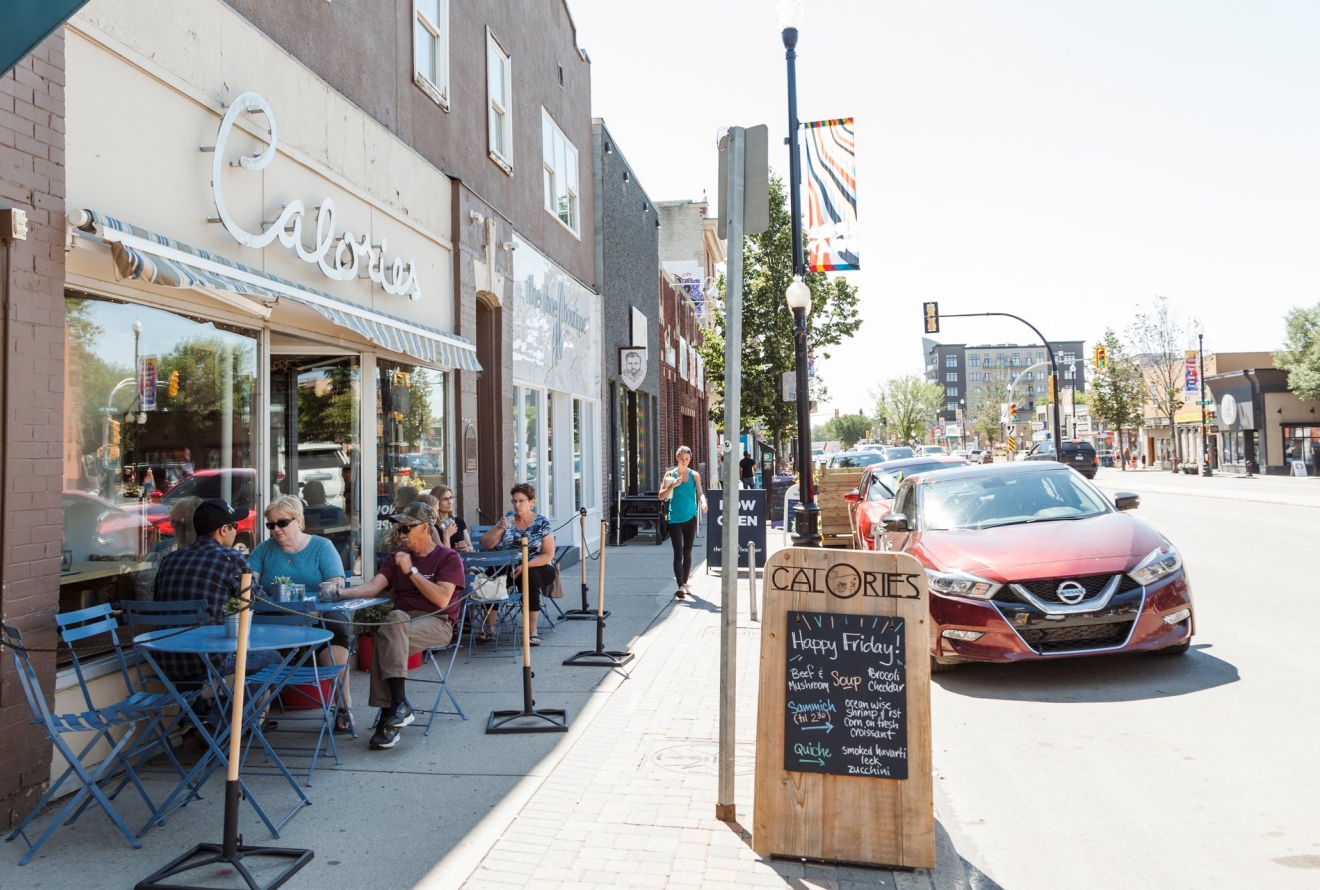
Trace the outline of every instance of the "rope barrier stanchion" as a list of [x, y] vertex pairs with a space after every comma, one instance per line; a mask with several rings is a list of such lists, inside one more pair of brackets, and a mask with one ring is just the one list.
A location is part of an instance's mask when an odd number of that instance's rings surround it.
[[755, 622], [759, 622], [758, 611], [756, 577], [757, 561], [757, 553], [754, 541], [749, 543], [748, 552], [750, 611], [750, 619]]
[[[272, 890], [280, 886], [313, 859], [314, 852], [308, 849], [265, 847], [244, 845], [238, 833], [239, 799], [240, 795], [239, 766], [242, 756], [242, 731], [246, 677], [247, 648], [252, 617], [252, 575], [244, 572], [241, 583], [242, 608], [239, 613], [239, 635], [235, 660], [235, 675], [232, 695], [231, 730], [229, 745], [223, 821], [222, 843], [201, 843], [136, 885], [135, 890], [189, 890], [196, 885], [167, 883], [167, 879], [189, 872], [227, 863], [241, 876], [251, 890]], [[291, 860], [283, 868], [273, 873], [262, 867], [260, 874], [269, 881], [261, 884], [244, 863], [244, 859], [267, 858]]]
[[[579, 510], [580, 526], [580, 538], [582, 550], [581, 559], [581, 608], [566, 611], [566, 617], [570, 620], [596, 620], [599, 609], [595, 610], [590, 609], [588, 605], [588, 588], [586, 568], [588, 550], [586, 539], [586, 523], [587, 511], [584, 507]], [[609, 523], [602, 521], [602, 545], [606, 539]], [[603, 616], [608, 619], [610, 612], [604, 611]]]
[[569, 725], [566, 711], [562, 709], [536, 709], [532, 689], [532, 681], [534, 674], [531, 669], [529, 611], [529, 590], [528, 539], [526, 535], [521, 537], [522, 575], [521, 593], [522, 599], [523, 696], [524, 701], [522, 710], [491, 711], [486, 730], [487, 734], [566, 732]]
[[[605, 626], [605, 618], [610, 614], [603, 609], [604, 593], [605, 552], [602, 546], [599, 557], [598, 578], [598, 601], [596, 614], [596, 650], [584, 650], [564, 660], [563, 665], [570, 666], [620, 667], [635, 658], [631, 651], [605, 650], [603, 638]], [[601, 524], [602, 542], [608, 531], [608, 524], [603, 520]]]

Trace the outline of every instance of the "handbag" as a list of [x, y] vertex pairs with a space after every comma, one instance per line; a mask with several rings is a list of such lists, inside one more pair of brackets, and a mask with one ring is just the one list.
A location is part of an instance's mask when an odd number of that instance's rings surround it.
[[560, 576], [560, 572], [558, 563], [554, 563], [554, 569], [555, 569], [553, 582], [549, 587], [545, 594], [551, 598], [558, 599], [563, 598], [564, 592]]
[[504, 600], [507, 595], [506, 579], [503, 574], [497, 575], [478, 574], [473, 577], [468, 589], [468, 599], [473, 602], [495, 602]]

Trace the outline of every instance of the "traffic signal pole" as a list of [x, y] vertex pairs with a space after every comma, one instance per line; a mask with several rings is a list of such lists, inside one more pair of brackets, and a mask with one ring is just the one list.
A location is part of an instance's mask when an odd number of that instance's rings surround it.
[[[1045, 346], [1051, 367], [1052, 383], [1052, 409], [1054, 430], [1053, 436], [1056, 461], [1062, 461], [1061, 435], [1060, 392], [1057, 357], [1053, 348], [1040, 331], [1028, 321], [1013, 314], [1001, 312], [983, 312], [981, 313], [958, 313], [944, 314], [943, 317], [988, 317], [992, 316], [1012, 318], [1022, 323], [1032, 330]], [[939, 315], [936, 303], [926, 303], [924, 309], [924, 320], [926, 333], [939, 332]]]

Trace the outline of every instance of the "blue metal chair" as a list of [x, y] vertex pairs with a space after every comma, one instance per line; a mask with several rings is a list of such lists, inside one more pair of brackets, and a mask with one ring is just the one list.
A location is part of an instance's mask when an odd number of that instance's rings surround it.
[[[177, 629], [181, 631], [194, 627], [205, 625], [212, 622], [204, 599], [177, 601], [121, 601], [119, 605], [129, 629], [130, 638], [155, 630]], [[204, 673], [194, 680], [173, 679], [175, 687], [191, 706], [195, 704], [208, 684]], [[150, 689], [153, 683], [159, 687], [154, 675], [144, 670], [146, 664], [144, 659], [139, 659], [136, 664], [139, 688], [145, 690]], [[181, 710], [164, 729], [167, 735], [177, 729], [185, 716]]]
[[[465, 595], [459, 602], [459, 619], [449, 644], [442, 648], [424, 650], [424, 664], [429, 664], [436, 672], [437, 680], [408, 678], [410, 683], [423, 683], [438, 685], [435, 701], [430, 709], [415, 709], [417, 713], [425, 713], [429, 714], [424, 735], [430, 735], [434, 719], [438, 715], [454, 715], [467, 722], [467, 718], [448, 684], [462, 640], [469, 605], [469, 601]], [[447, 696], [454, 710], [442, 710], [443, 699]]]
[[[159, 703], [154, 696], [139, 692], [123, 700], [79, 713], [53, 715], [48, 707], [35, 670], [18, 629], [0, 624], [5, 642], [12, 651], [19, 679], [34, 718], [68, 766], [5, 840], [11, 841], [20, 835], [30, 847], [19, 862], [25, 866], [58, 827], [76, 819], [89, 799], [102, 808], [134, 849], [142, 846], [103, 790], [100, 784], [122, 768], [155, 815], [157, 811], [138, 779], [126, 751], [137, 735], [138, 726], [160, 719]], [[34, 843], [25, 830], [72, 776], [80, 786]], [[83, 762], [102, 741], [109, 741], [112, 747], [98, 765], [90, 769]], [[90, 741], [76, 754], [65, 738], [69, 733], [93, 733]]]

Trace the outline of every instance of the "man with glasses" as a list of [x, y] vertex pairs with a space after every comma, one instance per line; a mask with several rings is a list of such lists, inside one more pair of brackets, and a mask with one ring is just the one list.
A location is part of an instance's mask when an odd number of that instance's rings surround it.
[[414, 722], [414, 715], [405, 695], [408, 656], [416, 652], [446, 646], [452, 640], [465, 581], [462, 560], [455, 551], [432, 541], [432, 529], [438, 518], [434, 507], [416, 500], [389, 518], [395, 523], [401, 547], [387, 557], [373, 580], [353, 591], [359, 596], [377, 596], [389, 589], [394, 595], [394, 609], [373, 633], [369, 704], [382, 710], [369, 746], [373, 749], [390, 749], [397, 744], [401, 728]]

